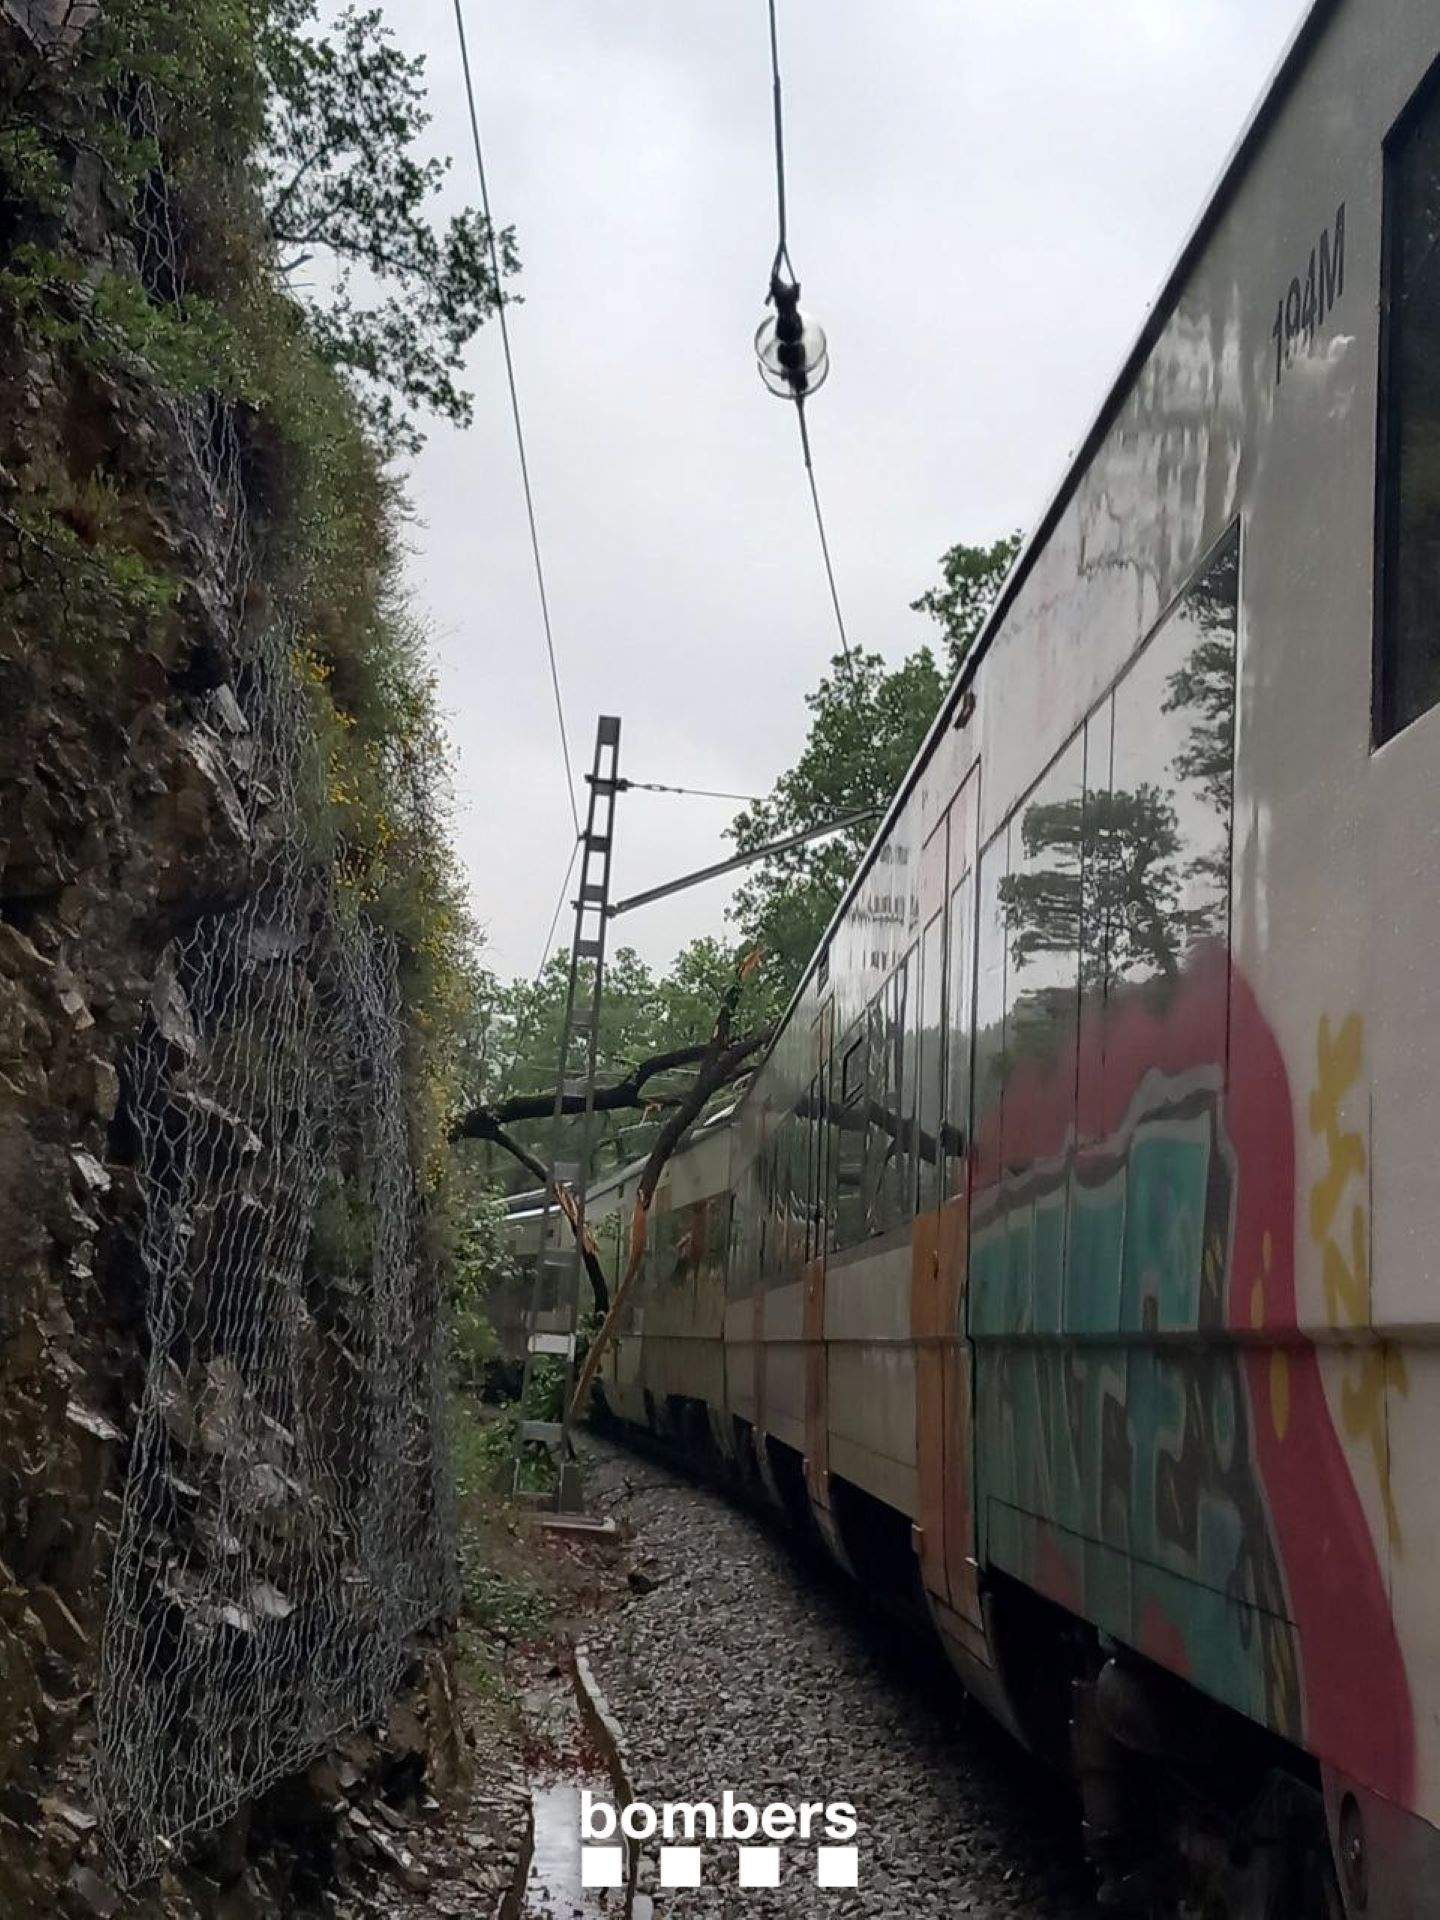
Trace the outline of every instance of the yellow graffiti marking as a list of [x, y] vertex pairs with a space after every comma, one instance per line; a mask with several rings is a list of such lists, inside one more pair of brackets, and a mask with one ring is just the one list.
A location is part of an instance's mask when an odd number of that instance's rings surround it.
[[[1328, 1015], [1321, 1018], [1317, 1036], [1317, 1083], [1309, 1102], [1309, 1130], [1324, 1141], [1328, 1165], [1309, 1195], [1310, 1236], [1321, 1252], [1326, 1313], [1331, 1325], [1343, 1329], [1369, 1328], [1372, 1315], [1372, 1279], [1369, 1262], [1367, 1209], [1362, 1199], [1354, 1199], [1349, 1216], [1348, 1248], [1343, 1247], [1335, 1230], [1341, 1203], [1353, 1181], [1365, 1181], [1369, 1165], [1362, 1134], [1342, 1127], [1341, 1107], [1347, 1093], [1360, 1082], [1363, 1065], [1363, 1020], [1352, 1013], [1334, 1035]], [[1409, 1393], [1403, 1356], [1383, 1344], [1352, 1355], [1353, 1375], [1342, 1384], [1341, 1415], [1348, 1437], [1368, 1443], [1376, 1467], [1391, 1546], [1398, 1555], [1402, 1550], [1402, 1537], [1392, 1485], [1387, 1418], [1387, 1392]], [[1272, 1406], [1278, 1429], [1280, 1415], [1275, 1393], [1276, 1376], [1272, 1359]], [[1290, 1414], [1288, 1373], [1284, 1390], [1285, 1419]]]
[[1310, 1131], [1325, 1138], [1330, 1162], [1326, 1173], [1314, 1186], [1310, 1202], [1310, 1231], [1317, 1244], [1323, 1243], [1329, 1232], [1339, 1200], [1350, 1177], [1363, 1177], [1368, 1163], [1363, 1138], [1359, 1133], [1342, 1131], [1339, 1109], [1346, 1093], [1359, 1080], [1363, 1059], [1363, 1024], [1359, 1015], [1351, 1015], [1343, 1024], [1338, 1039], [1333, 1039], [1328, 1015], [1321, 1018], [1317, 1042], [1319, 1079], [1309, 1103]]
[[1333, 1326], [1366, 1326], [1370, 1319], [1371, 1297], [1366, 1210], [1358, 1204], [1352, 1210], [1350, 1226], [1350, 1256], [1348, 1261], [1335, 1239], [1316, 1234], [1317, 1243], [1323, 1246], [1323, 1280], [1328, 1318]]
[[1278, 1347], [1272, 1350], [1270, 1361], [1270, 1394], [1271, 1414], [1277, 1437], [1282, 1441], [1287, 1437], [1290, 1418], [1290, 1388], [1289, 1357], [1284, 1349]]

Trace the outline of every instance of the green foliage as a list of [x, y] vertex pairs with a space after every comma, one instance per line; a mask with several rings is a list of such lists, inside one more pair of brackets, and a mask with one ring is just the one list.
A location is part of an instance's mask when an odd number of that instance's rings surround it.
[[104, 374], [127, 368], [179, 395], [214, 391], [231, 398], [242, 394], [241, 362], [232, 328], [211, 302], [200, 299], [161, 305], [149, 298], [133, 274], [94, 270], [80, 260], [28, 242], [15, 246], [0, 274], [0, 305], [30, 345], [67, 351], [75, 364]]
[[994, 600], [1018, 544], [1018, 535], [984, 547], [955, 546], [942, 558], [943, 583], [915, 602], [944, 626], [952, 670], [941, 669], [929, 647], [923, 645], [893, 669], [876, 653], [852, 653], [849, 665], [837, 654], [830, 672], [806, 701], [812, 717], [809, 735], [798, 762], [778, 779], [770, 795], [739, 814], [730, 832], [743, 852], [865, 809], [877, 817], [834, 838], [764, 860], [739, 889], [732, 913], [746, 941], [764, 954], [763, 987], [775, 1009], [784, 1006], [817, 947], [886, 806], [896, 793], [940, 706], [953, 674]]
[[538, 1638], [553, 1617], [554, 1606], [539, 1589], [523, 1580], [510, 1577], [486, 1564], [480, 1557], [466, 1554], [463, 1559], [464, 1609], [471, 1624], [509, 1641], [526, 1641]]
[[[922, 647], [892, 670], [877, 653], [852, 652], [849, 669], [840, 655], [807, 703], [813, 718], [806, 744], [795, 766], [780, 776], [770, 796], [739, 814], [731, 833], [743, 852], [864, 809], [877, 816], [893, 796], [942, 700], [946, 684], [928, 647]], [[738, 891], [733, 912], [748, 941], [763, 951], [767, 980], [777, 1002], [787, 999], [825, 930], [844, 887], [879, 822], [875, 818], [834, 838], [765, 860]]]
[[457, 1492], [462, 1501], [484, 1501], [495, 1493], [498, 1479], [507, 1460], [511, 1457], [513, 1426], [507, 1426], [505, 1419], [481, 1408], [473, 1395], [457, 1392], [451, 1396], [448, 1423], [453, 1468]]
[[[408, 152], [425, 125], [418, 67], [394, 64], [375, 15], [347, 15], [332, 56], [307, 0], [109, 0], [64, 58], [46, 58], [8, 31], [0, 77], [0, 355], [78, 429], [7, 442], [0, 460], [0, 601], [12, 645], [103, 649], [109, 667], [142, 648], [182, 675], [197, 639], [192, 613], [215, 593], [212, 575], [194, 578], [197, 498], [186, 496], [177, 401], [195, 423], [220, 422], [234, 452], [252, 568], [229, 622], [276, 617], [296, 629], [295, 670], [309, 691], [325, 773], [307, 792], [307, 855], [329, 868], [340, 905], [394, 936], [411, 1043], [406, 1068], [413, 1132], [432, 1190], [442, 1175], [459, 1022], [471, 996], [476, 942], [447, 838], [447, 750], [424, 644], [400, 592], [405, 502], [389, 466], [415, 440], [410, 422], [391, 418], [370, 389], [387, 380], [403, 400], [464, 412], [447, 370], [493, 301], [473, 215], [436, 238], [422, 216], [441, 174]], [[439, 355], [422, 379], [413, 358], [360, 377], [332, 305], [316, 313], [290, 290], [264, 200], [277, 182], [302, 174], [293, 202], [319, 223], [322, 194], [363, 175], [367, 201], [330, 206], [320, 243], [343, 255], [371, 215], [398, 223], [390, 258], [377, 228], [359, 265], [402, 288], [421, 354]], [[355, 1275], [368, 1259], [368, 1225], [342, 1184], [321, 1197], [311, 1258], [327, 1272]], [[478, 1318], [466, 1328], [472, 1356], [484, 1342]]]
[[108, 647], [136, 631], [159, 628], [173, 609], [179, 589], [175, 578], [148, 563], [126, 523], [125, 504], [110, 481], [96, 476], [77, 484], [61, 469], [43, 490], [20, 496], [12, 506], [0, 505], [0, 529], [9, 541], [9, 566], [3, 581], [6, 616], [20, 645], [55, 632], [80, 649]]
[[504, 1194], [492, 1189], [482, 1189], [463, 1203], [455, 1201], [460, 1221], [448, 1267], [449, 1290], [448, 1315], [452, 1379], [457, 1388], [478, 1391], [499, 1351], [499, 1340], [485, 1308], [490, 1288], [513, 1281], [517, 1270], [506, 1227]]
[[[259, 400], [250, 353], [277, 322], [276, 297], [302, 314], [307, 348], [341, 376], [387, 457], [418, 448], [417, 409], [466, 424], [471, 402], [459, 384], [465, 347], [502, 297], [490, 263], [489, 230], [479, 211], [465, 208], [441, 231], [428, 218], [450, 163], [418, 151], [427, 127], [423, 60], [407, 60], [394, 45], [378, 10], [347, 7], [329, 33], [316, 28], [317, 0], [195, 0], [181, 9], [160, 0], [108, 0], [63, 65], [33, 50], [0, 79], [0, 240], [7, 266], [0, 302], [35, 337], [77, 341], [98, 363], [137, 357], [177, 391], [217, 390]], [[139, 274], [88, 257], [82, 274], [61, 244], [97, 201], [131, 222]], [[192, 284], [177, 274], [174, 222], [156, 216], [159, 178], [183, 202]], [[501, 275], [519, 270], [512, 230], [495, 235]], [[328, 265], [293, 296], [286, 291], [317, 253]]]
[[[691, 942], [665, 974], [657, 975], [631, 948], [621, 948], [608, 960], [597, 1045], [597, 1079], [602, 1086], [622, 1081], [642, 1062], [678, 1049], [703, 1045], [711, 1037], [722, 997], [735, 975], [741, 951], [708, 937]], [[462, 1057], [466, 1105], [492, 1105], [510, 1096], [554, 1090], [568, 977], [569, 953], [554, 953], [538, 978], [503, 985], [490, 976], [482, 985]], [[648, 1152], [663, 1119], [662, 1108], [645, 1112], [629, 1109], [595, 1116], [591, 1138], [592, 1174], [606, 1173]], [[762, 982], [746, 985], [735, 1014], [734, 1031], [747, 1032], [766, 1024], [771, 1010]], [[507, 1131], [544, 1161], [551, 1152], [553, 1122], [548, 1118], [514, 1123]], [[510, 1157], [490, 1149], [487, 1164], [514, 1192], [534, 1182]], [[566, 1117], [555, 1153], [562, 1158], [579, 1158], [584, 1123], [580, 1117]], [[649, 1080], [644, 1092], [658, 1102], [682, 1089], [688, 1076], [681, 1069]], [[586, 968], [582, 975], [582, 991], [592, 976]]]
[[[386, 444], [412, 450], [420, 444], [408, 407], [420, 406], [463, 425], [471, 418], [470, 400], [457, 383], [466, 345], [501, 297], [489, 263], [489, 230], [480, 212], [467, 208], [439, 234], [426, 217], [427, 205], [441, 189], [450, 162], [417, 158], [416, 147], [427, 126], [423, 59], [407, 59], [395, 46], [377, 9], [345, 8], [329, 35], [306, 31], [315, 10], [302, 0], [271, 5], [260, 33], [260, 58], [268, 84], [268, 143], [260, 172], [271, 234], [282, 255], [282, 269], [292, 280], [320, 253], [336, 270], [333, 287], [313, 308], [312, 325], [320, 351], [354, 386], [372, 427]], [[502, 275], [518, 270], [512, 229], [495, 236]], [[393, 286], [390, 297], [371, 302], [357, 293], [357, 279], [363, 290]]]
[[[742, 852], [868, 809], [869, 823], [761, 863], [740, 888], [731, 914], [742, 936], [736, 946], [711, 938], [696, 939], [658, 976], [631, 949], [620, 949], [608, 967], [598, 1051], [600, 1083], [620, 1081], [641, 1060], [709, 1038], [720, 1002], [741, 955], [759, 949], [761, 965], [746, 985], [734, 1025], [738, 1033], [769, 1027], [780, 1017], [886, 807], [901, 784], [953, 678], [923, 645], [893, 669], [875, 652], [834, 658], [830, 672], [807, 699], [812, 725], [802, 754], [767, 796], [738, 815], [730, 832]], [[462, 1050], [466, 1104], [493, 1105], [509, 1095], [554, 1088], [569, 956], [556, 953], [535, 981], [480, 978]], [[915, 603], [944, 627], [949, 661], [958, 666], [992, 604], [1020, 542], [1016, 535], [983, 547], [955, 546], [941, 559], [943, 582]], [[605, 1172], [643, 1155], [653, 1143], [662, 1115], [626, 1112], [596, 1117], [591, 1174]], [[543, 1161], [551, 1151], [552, 1122], [542, 1119], [513, 1125], [511, 1133]], [[523, 1172], [490, 1148], [486, 1164], [513, 1189], [529, 1184]], [[582, 1122], [567, 1118], [555, 1153], [578, 1159]], [[661, 1077], [649, 1089], [660, 1099], [681, 1083]]]
[[13, 117], [0, 131], [0, 202], [15, 206], [30, 206], [39, 217], [53, 217], [63, 212], [66, 201], [66, 182], [58, 154], [40, 126]]
[[942, 628], [949, 672], [953, 680], [982, 628], [1005, 577], [1024, 541], [1019, 531], [995, 540], [989, 547], [957, 544], [941, 557], [942, 581], [911, 603], [911, 610], [928, 614]]

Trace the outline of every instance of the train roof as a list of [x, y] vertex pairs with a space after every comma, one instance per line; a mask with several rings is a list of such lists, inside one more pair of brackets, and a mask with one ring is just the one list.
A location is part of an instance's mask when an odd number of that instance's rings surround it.
[[1147, 313], [1143, 325], [1042, 514], [1015, 559], [992, 608], [857, 867], [776, 1028], [776, 1040], [788, 1024], [805, 989], [943, 733], [952, 722], [958, 704], [974, 678], [1008, 612], [1130, 392], [1136, 378], [1171, 317], [1192, 270], [1242, 182], [1271, 125], [1289, 97], [1325, 27], [1343, 0], [1311, 0], [1257, 101]]

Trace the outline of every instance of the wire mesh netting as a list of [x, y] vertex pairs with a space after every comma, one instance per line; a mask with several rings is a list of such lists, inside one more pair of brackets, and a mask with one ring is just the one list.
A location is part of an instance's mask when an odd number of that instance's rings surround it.
[[[455, 1603], [455, 1563], [442, 1430], [441, 1316], [433, 1267], [422, 1258], [420, 1198], [406, 1109], [406, 1035], [393, 944], [344, 902], [316, 840], [326, 772], [290, 627], [279, 617], [257, 632], [240, 618], [251, 562], [234, 414], [215, 399], [172, 403], [174, 437], [205, 503], [214, 601], [229, 625], [233, 686], [212, 727], [192, 730], [211, 805], [227, 815], [244, 883], [195, 919], [167, 950], [127, 1075], [144, 1209], [145, 1369], [116, 1544], [97, 1699], [96, 1802], [117, 1877], [130, 1886], [341, 1733], [381, 1717], [401, 1675], [406, 1635]], [[140, 268], [154, 294], [181, 297], [175, 226], [162, 185], [148, 197]]]

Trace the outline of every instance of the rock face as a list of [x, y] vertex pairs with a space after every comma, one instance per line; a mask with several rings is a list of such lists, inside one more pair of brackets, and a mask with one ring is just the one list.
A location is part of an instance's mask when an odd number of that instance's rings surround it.
[[[199, 1842], [243, 1858], [250, 1805], [311, 1763], [338, 1727], [384, 1726], [412, 1632], [445, 1608], [450, 1577], [441, 1475], [431, 1442], [436, 1290], [421, 1250], [398, 1011], [384, 947], [336, 915], [325, 860], [304, 843], [295, 755], [307, 751], [298, 696], [278, 697], [292, 648], [263, 572], [237, 568], [247, 453], [243, 418], [202, 400], [180, 405], [145, 382], [10, 333], [0, 312], [0, 1410], [0, 1914], [128, 1913], [121, 1894], [167, 1869], [153, 1910], [184, 1911], [177, 1866]], [[163, 607], [105, 590], [74, 621], [69, 563], [7, 536], [30, 500], [124, 497], [176, 591]], [[65, 41], [94, 9], [57, 0], [3, 0], [0, 76], [26, 41]], [[109, 264], [123, 258], [102, 193], [74, 190], [67, 233]], [[426, 1714], [441, 1771], [458, 1763], [432, 1653], [425, 1663]], [[349, 1234], [320, 1232], [325, 1205], [344, 1215]], [[78, 567], [89, 532], [77, 505]], [[259, 1911], [281, 1911], [269, 1881]]]
[[[35, 1830], [9, 1810], [83, 1775], [127, 1446], [141, 1373], [142, 1289], [136, 1254], [140, 1201], [123, 1092], [129, 1058], [185, 891], [177, 876], [192, 859], [206, 886], [244, 887], [245, 853], [230, 811], [233, 795], [218, 737], [207, 734], [208, 765], [191, 751], [201, 718], [168, 691], [160, 662], [141, 652], [93, 677], [34, 637], [7, 633], [0, 640], [0, 1173], [0, 1244], [5, 1249], [0, 1325], [0, 1911], [48, 1911], [47, 1878], [86, 1837], [65, 1820], [41, 1823], [46, 1859], [26, 1865]], [[46, 408], [64, 405], [39, 368], [11, 369]], [[0, 463], [10, 467], [16, 452], [0, 438]], [[9, 424], [0, 396], [0, 437]]]
[[99, 0], [4, 0], [4, 8], [14, 22], [39, 44], [45, 46], [72, 44], [99, 12]]

